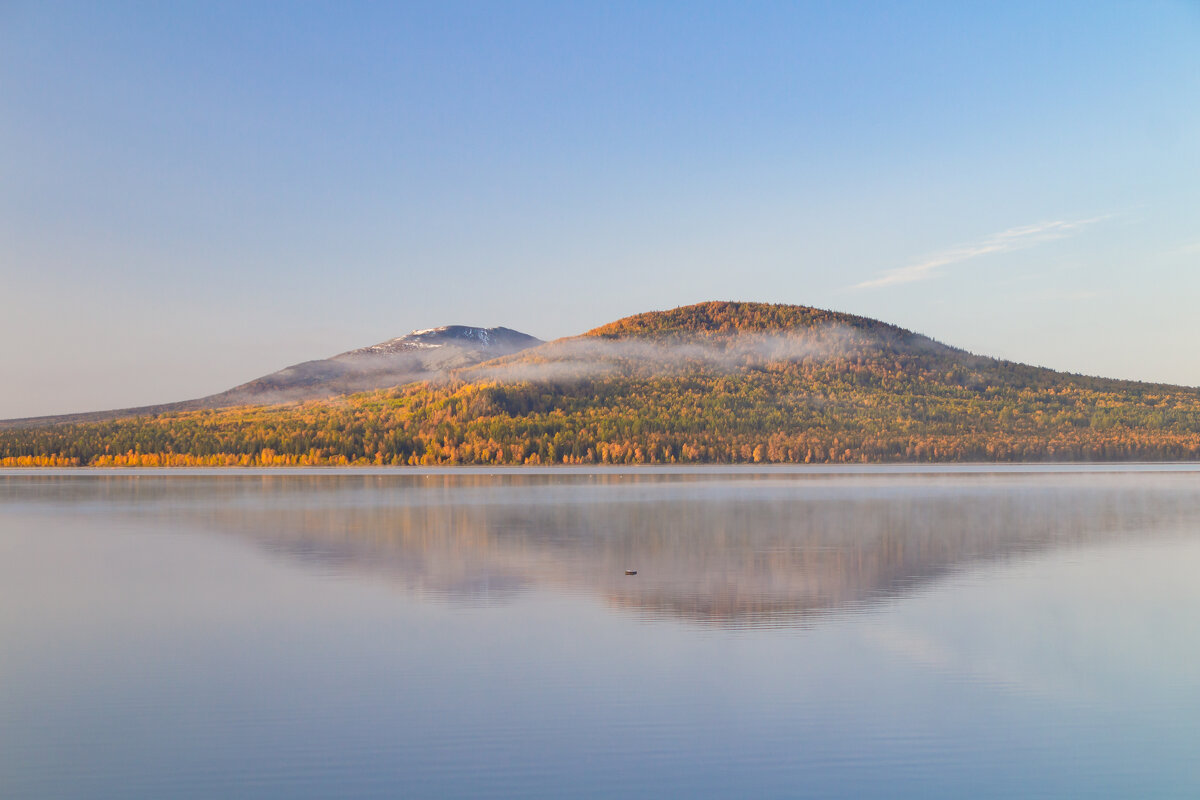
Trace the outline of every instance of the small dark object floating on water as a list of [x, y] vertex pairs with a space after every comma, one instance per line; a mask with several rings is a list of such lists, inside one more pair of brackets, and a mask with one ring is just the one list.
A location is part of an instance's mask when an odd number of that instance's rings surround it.
[[630, 576], [635, 575], [637, 574], [637, 570], [630, 569], [626, 569], [628, 570], [625, 570], [625, 575]]

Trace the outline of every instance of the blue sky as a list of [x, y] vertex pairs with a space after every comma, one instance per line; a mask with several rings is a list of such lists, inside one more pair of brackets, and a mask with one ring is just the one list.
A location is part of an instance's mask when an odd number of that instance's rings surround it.
[[277, 368], [441, 324], [507, 325], [546, 338], [569, 335], [632, 313], [717, 298], [799, 303], [879, 317], [973, 351], [1078, 372], [1200, 386], [1200, 2], [808, 3], [65, 3], [0, 1], [0, 418], [179, 400], [218, 391]]

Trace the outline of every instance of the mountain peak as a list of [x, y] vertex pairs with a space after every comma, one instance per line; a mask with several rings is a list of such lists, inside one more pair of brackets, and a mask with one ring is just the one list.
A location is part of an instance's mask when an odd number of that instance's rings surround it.
[[588, 331], [585, 336], [612, 338], [636, 337], [642, 338], [722, 337], [740, 334], [800, 334], [816, 329], [840, 328], [866, 335], [875, 340], [899, 343], [931, 342], [928, 338], [896, 326], [866, 317], [800, 305], [723, 301], [712, 301], [661, 311], [652, 311], [630, 316]]
[[438, 348], [450, 345], [478, 350], [496, 350], [498, 355], [523, 349], [542, 343], [538, 338], [504, 327], [487, 328], [461, 325], [448, 325], [432, 328], [414, 330], [406, 335], [373, 345], [344, 353], [337, 357], [387, 353], [401, 353], [424, 349]]

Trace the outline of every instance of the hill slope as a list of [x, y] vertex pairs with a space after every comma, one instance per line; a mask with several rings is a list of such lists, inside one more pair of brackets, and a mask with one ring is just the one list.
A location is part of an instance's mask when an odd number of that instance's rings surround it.
[[349, 351], [327, 359], [300, 363], [204, 399], [205, 407], [223, 407], [237, 405], [263, 405], [321, 398], [394, 386], [444, 377], [450, 370], [467, 366], [542, 344], [540, 339], [505, 327], [489, 328], [451, 325], [418, 331], [374, 345]]
[[417, 381], [445, 379], [449, 371], [541, 344], [541, 339], [504, 327], [490, 328], [451, 325], [418, 331], [374, 345], [349, 351], [330, 358], [299, 363], [216, 394], [192, 400], [133, 408], [0, 421], [0, 428], [27, 427], [73, 422], [95, 422], [121, 418], [246, 405], [267, 405], [326, 398], [356, 392], [387, 388]]
[[972, 355], [883, 322], [804, 307], [741, 303], [708, 303], [626, 318], [573, 338], [551, 342], [494, 360], [453, 370], [448, 384], [418, 384], [303, 405], [186, 413], [98, 424], [0, 432], [0, 458], [8, 463], [173, 464], [468, 464], [784, 462], [1191, 459], [1200, 458], [1200, 390], [1085, 377]]

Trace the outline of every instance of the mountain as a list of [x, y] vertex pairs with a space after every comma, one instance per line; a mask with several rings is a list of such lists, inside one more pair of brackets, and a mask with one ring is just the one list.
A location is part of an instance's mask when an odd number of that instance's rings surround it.
[[192, 400], [130, 408], [40, 417], [0, 420], [0, 429], [68, 423], [96, 422], [122, 418], [246, 405], [267, 405], [326, 398], [344, 394], [386, 388], [417, 381], [445, 379], [449, 371], [542, 344], [540, 339], [505, 327], [485, 328], [456, 325], [421, 330], [374, 345], [345, 352], [326, 359], [308, 361], [293, 365], [216, 394]]
[[264, 405], [314, 399], [391, 387], [417, 381], [435, 380], [444, 377], [450, 371], [542, 344], [542, 340], [505, 327], [483, 328], [458, 325], [452, 325], [418, 331], [374, 345], [349, 351], [326, 359], [300, 363], [233, 388], [225, 392], [195, 401], [211, 408], [245, 405]]
[[573, 337], [552, 341], [519, 353], [458, 371], [455, 376], [464, 380], [534, 381], [549, 382], [606, 376], [661, 378], [686, 374], [732, 374], [802, 363], [822, 363], [849, 357], [854, 359], [892, 357], [972, 363], [985, 361], [902, 328], [865, 317], [801, 306], [727, 302], [711, 302], [630, 316]]
[[[1200, 393], [1198, 389], [1080, 376], [971, 354], [879, 320], [802, 306], [715, 302], [635, 315], [576, 336], [536, 345], [489, 360], [438, 362], [439, 380], [288, 406], [245, 405], [213, 411], [186, 411], [120, 420], [0, 431], [0, 464], [191, 464], [200, 465], [375, 464], [547, 464], [876, 462], [887, 461], [1171, 460], [1200, 458]], [[383, 343], [384, 354], [424, 349]], [[275, 385], [240, 397], [272, 398]], [[351, 386], [340, 374], [320, 385]], [[360, 356], [345, 354], [329, 361], [341, 363]]]

